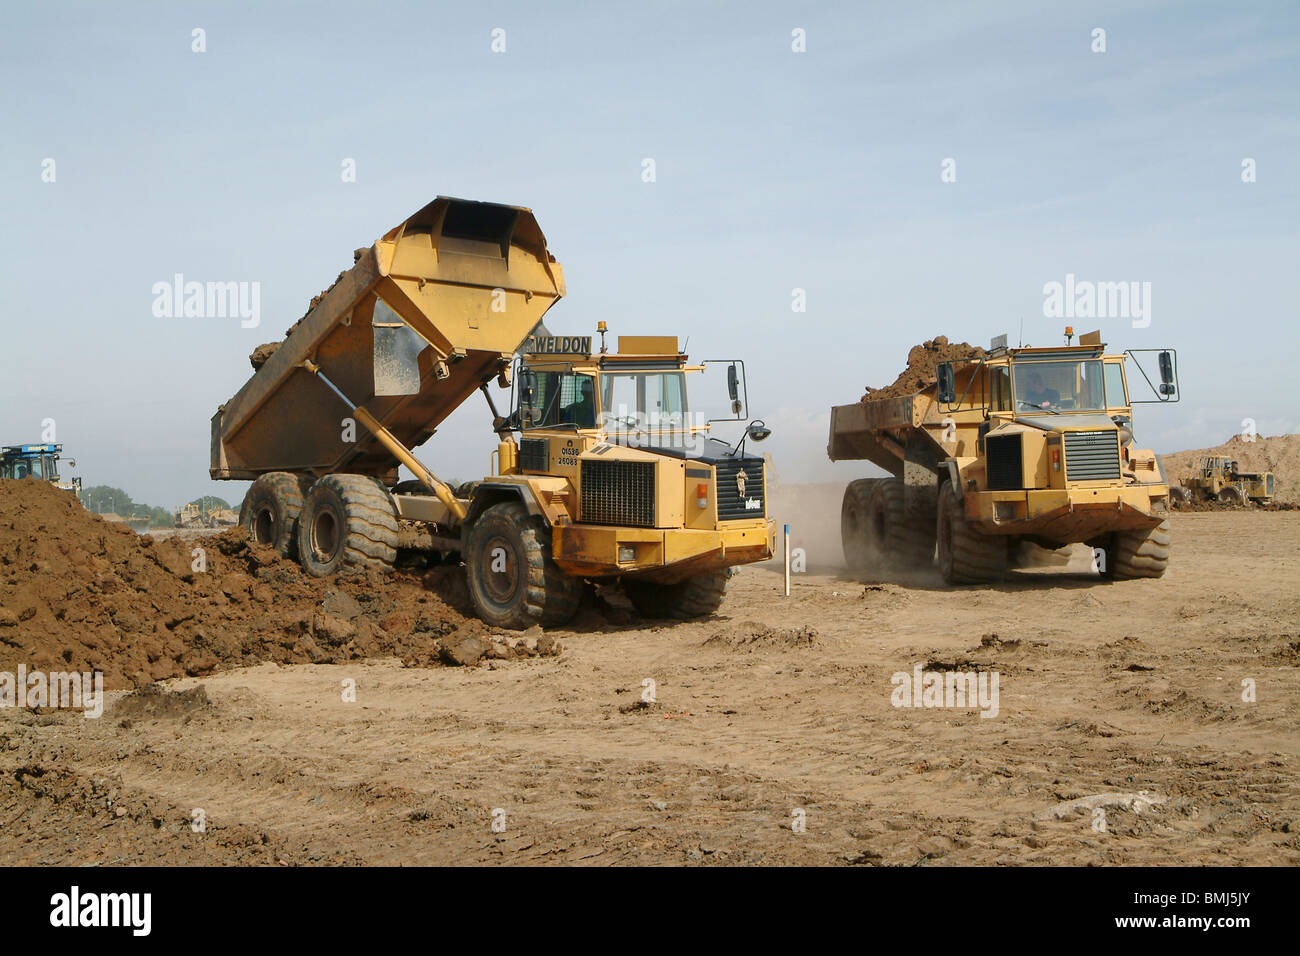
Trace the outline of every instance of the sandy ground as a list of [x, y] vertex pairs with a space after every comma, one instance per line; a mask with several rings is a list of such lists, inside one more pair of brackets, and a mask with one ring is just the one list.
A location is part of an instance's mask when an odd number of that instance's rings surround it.
[[[1035, 569], [999, 586], [943, 589], [936, 575], [905, 581], [854, 580], [834, 567], [839, 554], [826, 538], [838, 512], [838, 489], [812, 487], [797, 496], [818, 521], [799, 522], [810, 564], [785, 599], [777, 565], [740, 571], [721, 615], [681, 626], [609, 626], [599, 633], [558, 630], [562, 656], [472, 668], [406, 668], [393, 659], [338, 665], [261, 666], [165, 684], [170, 692], [204, 686], [185, 697], [114, 699], [101, 720], [64, 712], [0, 711], [0, 864], [693, 864], [1300, 864], [1300, 512], [1197, 513], [1175, 515], [1175, 555], [1165, 580], [1099, 584], [1080, 553], [1069, 567]], [[976, 708], [894, 708], [890, 675], [917, 665], [998, 672], [999, 714], [983, 719]], [[1243, 702], [1243, 679], [1255, 682], [1256, 702]], [[343, 682], [355, 681], [357, 702], [343, 702]], [[642, 704], [645, 680], [655, 684], [656, 703]]]

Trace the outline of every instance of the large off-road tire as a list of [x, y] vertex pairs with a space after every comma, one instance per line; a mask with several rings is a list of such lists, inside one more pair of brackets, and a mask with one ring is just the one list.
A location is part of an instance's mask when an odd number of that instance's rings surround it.
[[398, 537], [398, 524], [396, 506], [390, 493], [378, 479], [361, 475], [333, 474], [317, 480], [308, 493], [298, 524], [298, 552], [301, 565], [311, 576], [322, 577], [332, 575], [346, 567], [388, 571], [395, 561]]
[[902, 478], [888, 478], [877, 481], [871, 497], [868, 527], [871, 543], [886, 565], [908, 568], [928, 567], [933, 560], [935, 548], [935, 520], [932, 514], [925, 521], [907, 511], [905, 500], [905, 487]]
[[583, 579], [566, 574], [551, 559], [551, 531], [543, 519], [529, 515], [522, 502], [512, 501], [499, 503], [488, 508], [475, 520], [469, 531], [464, 554], [469, 592], [481, 620], [493, 626], [521, 630], [537, 625], [558, 625], [570, 621], [578, 609], [583, 591]]
[[879, 558], [873, 546], [872, 532], [869, 526], [872, 494], [880, 479], [860, 479], [852, 482], [846, 487], [842, 502], [841, 517], [841, 532], [843, 552], [847, 567], [852, 571], [860, 572], [871, 570]]
[[1166, 570], [1170, 555], [1171, 537], [1169, 520], [1165, 519], [1155, 528], [1127, 530], [1113, 533], [1104, 547], [1106, 564], [1102, 576], [1115, 580], [1162, 577]]
[[286, 472], [272, 472], [257, 477], [246, 494], [240, 512], [239, 523], [256, 543], [270, 546], [283, 557], [294, 558], [297, 553], [297, 535], [299, 519], [304, 503], [304, 497], [298, 477]]
[[951, 482], [945, 482], [939, 493], [936, 534], [939, 571], [948, 584], [982, 583], [1002, 578], [1008, 566], [1008, 543], [1006, 537], [982, 534], [967, 522], [962, 501], [958, 500]]
[[624, 592], [637, 611], [645, 618], [691, 619], [707, 616], [716, 612], [723, 603], [731, 574], [730, 567], [700, 573], [673, 584], [662, 584], [633, 578], [623, 579]]
[[1169, 490], [1169, 503], [1171, 508], [1178, 510], [1186, 508], [1192, 503], [1192, 493], [1189, 488], [1182, 486], [1171, 486]]

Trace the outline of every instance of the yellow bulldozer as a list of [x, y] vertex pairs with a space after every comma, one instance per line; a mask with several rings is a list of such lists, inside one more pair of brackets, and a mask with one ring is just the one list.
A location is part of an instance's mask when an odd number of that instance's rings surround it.
[[[1176, 355], [1168, 349], [1108, 353], [1099, 332], [1084, 334], [1074, 346], [1069, 328], [1065, 346], [1011, 349], [1000, 335], [985, 357], [938, 364], [932, 385], [907, 396], [870, 399], [832, 409], [828, 456], [833, 460], [868, 460], [893, 476], [853, 481], [845, 490], [841, 515], [843, 554], [852, 569], [926, 568], [935, 560], [946, 582], [957, 584], [997, 580], [1009, 569], [1023, 541], [1051, 550], [1082, 541], [1093, 548], [1097, 570], [1110, 579], [1163, 576], [1170, 556], [1169, 487], [1157, 455], [1134, 444], [1132, 409], [1126, 358], [1151, 386], [1152, 402], [1178, 401]], [[1148, 353], [1156, 353], [1153, 379], [1141, 365]]]
[[[564, 623], [576, 613], [586, 579], [617, 583], [645, 616], [683, 618], [709, 614], [721, 605], [733, 567], [770, 558], [775, 548], [774, 522], [767, 517], [765, 462], [746, 448], [769, 434], [762, 422], [749, 418], [743, 361], [691, 364], [671, 336], [621, 336], [615, 351], [590, 336], [554, 336], [540, 322], [565, 292], [563, 273], [530, 209], [439, 197], [373, 243], [212, 419], [212, 478], [252, 480], [239, 519], [253, 538], [297, 559], [311, 575], [327, 576], [349, 566], [382, 569], [392, 566], [399, 546], [461, 555], [477, 612], [489, 624], [511, 628]], [[496, 438], [491, 475], [453, 489], [411, 452], [475, 392], [485, 396]], [[705, 370], [727, 383], [726, 415], [706, 420], [693, 407], [687, 381]], [[494, 382], [511, 396], [503, 415], [489, 386]], [[399, 481], [398, 466], [406, 466], [415, 480]], [[724, 441], [714, 429], [736, 433]]]
[[1264, 505], [1271, 503], [1274, 493], [1274, 476], [1272, 472], [1245, 472], [1240, 470], [1238, 462], [1225, 456], [1208, 456], [1200, 459], [1197, 475], [1181, 479], [1181, 484], [1171, 489], [1171, 498], [1174, 508], [1185, 507], [1194, 502], [1213, 502], [1233, 506], [1247, 506], [1252, 503]]

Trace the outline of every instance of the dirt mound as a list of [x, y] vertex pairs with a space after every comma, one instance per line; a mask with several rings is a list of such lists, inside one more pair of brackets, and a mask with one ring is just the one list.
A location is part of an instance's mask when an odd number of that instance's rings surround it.
[[757, 647], [797, 648], [810, 648], [820, 643], [818, 632], [810, 626], [802, 625], [790, 628], [776, 628], [753, 622], [743, 622], [735, 630], [719, 631], [704, 642], [704, 646], [716, 646], [749, 649]]
[[903, 397], [925, 389], [937, 381], [937, 366], [944, 362], [987, 357], [984, 349], [964, 343], [950, 344], [946, 336], [939, 335], [911, 348], [908, 354], [906, 369], [888, 386], [880, 388], [867, 387], [861, 401], [878, 399]]
[[[470, 616], [452, 606], [460, 600], [453, 583], [459, 568], [437, 568], [424, 574], [354, 575], [327, 581], [310, 578], [297, 565], [253, 543], [239, 527], [196, 540], [155, 540], [86, 511], [73, 497], [44, 482], [0, 480], [0, 670], [13, 671], [20, 662], [35, 671], [100, 670], [109, 689], [127, 688], [181, 675], [200, 676], [220, 669], [269, 661], [331, 663], [376, 656], [397, 656], [417, 665], [446, 660], [440, 640], [467, 623]], [[532, 655], [528, 647], [507, 657]]]
[[203, 685], [182, 691], [169, 691], [156, 684], [148, 684], [138, 688], [117, 702], [113, 710], [112, 717], [120, 719], [155, 719], [188, 717], [200, 711], [212, 710], [214, 706], [210, 700]]
[[[1291, 506], [1300, 505], [1300, 433], [1270, 437], [1257, 436], [1254, 441], [1247, 441], [1240, 435], [1235, 435], [1221, 445], [1211, 448], [1182, 451], [1161, 456], [1166, 473], [1172, 483], [1198, 474], [1201, 457], [1226, 456], [1238, 462], [1240, 472], [1253, 472], [1273, 471], [1275, 475], [1275, 504]], [[1210, 508], [1221, 507], [1213, 504]]]

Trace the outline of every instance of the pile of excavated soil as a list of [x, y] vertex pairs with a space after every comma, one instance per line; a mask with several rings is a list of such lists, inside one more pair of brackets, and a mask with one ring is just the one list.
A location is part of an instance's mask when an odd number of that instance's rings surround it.
[[[1273, 471], [1275, 478], [1275, 504], [1285, 506], [1300, 506], [1300, 433], [1270, 437], [1257, 436], [1254, 441], [1248, 441], [1236, 434], [1221, 445], [1211, 448], [1182, 451], [1161, 456], [1166, 473], [1171, 483], [1198, 475], [1201, 458], [1223, 455], [1238, 462], [1241, 472], [1256, 472]], [[1210, 509], [1222, 506], [1209, 505]]]
[[413, 666], [556, 655], [562, 648], [544, 634], [499, 634], [472, 616], [461, 567], [445, 565], [420, 573], [367, 574], [316, 580], [270, 549], [253, 544], [239, 527], [201, 538], [155, 540], [86, 511], [73, 497], [44, 482], [0, 480], [0, 671], [14, 672], [19, 664], [42, 671], [102, 671], [107, 689], [129, 688], [176, 676], [202, 676], [221, 669], [259, 663], [337, 663], [361, 658], [397, 656]]
[[891, 385], [881, 388], [866, 387], [866, 391], [861, 400], [866, 401], [887, 398], [898, 398], [913, 394], [935, 384], [937, 380], [937, 366], [943, 362], [984, 358], [987, 354], [984, 349], [964, 343], [950, 344], [946, 336], [941, 335], [911, 348], [908, 354], [906, 368]]

